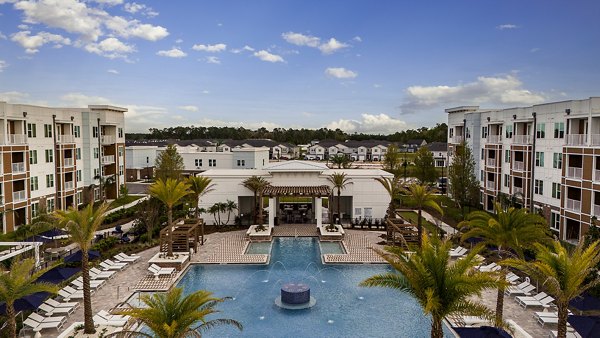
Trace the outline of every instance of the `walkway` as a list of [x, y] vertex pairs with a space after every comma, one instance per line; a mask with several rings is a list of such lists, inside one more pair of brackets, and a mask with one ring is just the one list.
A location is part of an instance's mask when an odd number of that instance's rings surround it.
[[426, 211], [422, 209], [422, 215], [425, 219], [438, 227], [443, 229], [448, 235], [453, 235], [457, 233], [458, 232], [457, 230], [446, 223], [438, 219], [430, 214]]
[[192, 256], [191, 263], [212, 264], [268, 264], [269, 255], [263, 254], [244, 254], [244, 253], [249, 242], [245, 238], [245, 230], [231, 232], [223, 233], [215, 233], [205, 236], [206, 240], [203, 246], [200, 246], [199, 253]]
[[325, 254], [323, 258], [325, 263], [385, 263], [385, 260], [378, 255], [372, 248], [376, 247], [382, 249], [382, 246], [377, 244], [378, 240], [382, 240], [375, 235], [384, 233], [370, 232], [366, 234], [362, 231], [349, 230], [345, 230], [347, 233], [343, 241], [346, 250], [346, 254]]

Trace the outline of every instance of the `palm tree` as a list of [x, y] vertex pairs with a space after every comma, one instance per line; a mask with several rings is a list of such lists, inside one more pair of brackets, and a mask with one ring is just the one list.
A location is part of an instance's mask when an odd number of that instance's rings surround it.
[[168, 216], [168, 230], [167, 234], [168, 238], [168, 251], [167, 256], [169, 257], [173, 256], [172, 239], [173, 215], [173, 207], [179, 203], [183, 198], [189, 194], [189, 185], [175, 179], [169, 178], [165, 181], [159, 179], [153, 184], [149, 188], [150, 195], [159, 199], [166, 205]]
[[195, 208], [195, 218], [199, 219], [199, 201], [200, 197], [210, 192], [214, 191], [215, 184], [212, 184], [212, 179], [207, 177], [201, 176], [190, 176], [187, 181], [189, 185], [191, 191], [190, 195], [193, 199], [193, 205]]
[[41, 270], [34, 273], [34, 267], [35, 263], [34, 259], [30, 258], [25, 260], [13, 259], [11, 265], [10, 270], [6, 271], [3, 268], [0, 272], [0, 301], [4, 301], [6, 305], [6, 314], [8, 323], [9, 337], [16, 337], [16, 314], [14, 306], [14, 302], [18, 299], [39, 292], [47, 292], [56, 293], [58, 289], [55, 285], [44, 283], [36, 283], [37, 278], [41, 276], [47, 270]]
[[386, 190], [391, 198], [387, 212], [389, 217], [393, 217], [395, 215], [395, 211], [397, 207], [396, 203], [396, 199], [398, 199], [401, 191], [401, 188], [399, 182], [400, 177], [396, 176], [392, 179], [382, 176], [374, 179], [379, 182]]
[[341, 194], [341, 190], [345, 189], [350, 183], [350, 178], [347, 177], [346, 173], [335, 172], [327, 177], [327, 180], [332, 184], [334, 189], [337, 189], [337, 209], [339, 221], [339, 224], [341, 224], [341, 211], [340, 204]]
[[[467, 232], [462, 235], [463, 240], [476, 237], [483, 239], [483, 243], [488, 246], [497, 247], [496, 253], [502, 258], [507, 256], [514, 257], [523, 257], [523, 250], [531, 246], [532, 243], [543, 241], [548, 238], [545, 228], [545, 221], [540, 215], [528, 213], [526, 209], [518, 209], [511, 207], [506, 210], [503, 209], [500, 203], [494, 203], [495, 215], [484, 211], [475, 211], [470, 213], [464, 222], [469, 228]], [[498, 289], [496, 311], [496, 324], [502, 323], [503, 314], [504, 292], [505, 284], [501, 284]], [[504, 280], [507, 271], [503, 269], [501, 275]]]
[[231, 213], [238, 208], [237, 204], [234, 201], [228, 200], [225, 203], [225, 208], [227, 212], [227, 220], [224, 224], [228, 224], [230, 219]]
[[[256, 176], [255, 175], [249, 178], [248, 178], [242, 182], [243, 186], [253, 191], [254, 195], [254, 202], [255, 206], [258, 210], [258, 221], [259, 225], [263, 225], [263, 210], [262, 206], [263, 202], [262, 201], [263, 193], [265, 188], [271, 184], [268, 181], [262, 177]], [[256, 221], [256, 213], [253, 213], [255, 221]]]
[[433, 209], [443, 215], [443, 210], [437, 202], [434, 194], [434, 190], [429, 188], [428, 186], [416, 184], [411, 184], [407, 189], [403, 189], [404, 193], [408, 196], [409, 203], [415, 206], [418, 210], [418, 221], [417, 219], [418, 235], [420, 239], [423, 235], [422, 222], [422, 210], [425, 206]]
[[432, 316], [431, 333], [431, 338], [443, 338], [442, 322], [446, 317], [454, 315], [472, 315], [484, 317], [492, 321], [494, 317], [493, 312], [483, 305], [469, 300], [474, 295], [480, 296], [483, 290], [492, 287], [496, 287], [498, 283], [497, 278], [493, 273], [481, 272], [474, 268], [478, 263], [476, 257], [482, 246], [472, 249], [466, 257], [451, 264], [451, 259], [449, 253], [452, 243], [446, 240], [442, 241], [435, 236], [430, 237], [426, 235], [422, 238], [421, 246], [417, 248], [415, 252], [408, 252], [399, 247], [386, 247], [385, 251], [373, 249], [397, 271], [373, 276], [360, 283], [360, 286], [393, 288], [413, 296], [419, 303], [425, 313]]
[[143, 295], [141, 299], [146, 306], [143, 308], [136, 308], [122, 312], [140, 321], [152, 330], [152, 335], [144, 333], [136, 332], [137, 336], [151, 337], [156, 338], [168, 338], [201, 337], [201, 333], [216, 326], [227, 325], [231, 325], [237, 328], [241, 331], [243, 327], [241, 323], [231, 319], [217, 319], [207, 320], [206, 317], [219, 311], [214, 308], [219, 303], [224, 301], [230, 298], [220, 298], [212, 297], [212, 293], [204, 290], [200, 290], [184, 297], [182, 288], [174, 288], [166, 293], [158, 293], [151, 295]]
[[220, 211], [219, 203], [214, 203], [208, 210], [208, 212], [212, 214], [214, 219], [214, 223], [215, 225], [219, 225], [219, 223], [217, 220], [217, 215]]
[[105, 217], [105, 213], [109, 208], [108, 204], [104, 203], [95, 210], [93, 204], [89, 204], [80, 211], [72, 207], [67, 210], [57, 210], [56, 214], [60, 225], [67, 230], [70, 235], [72, 240], [80, 248], [82, 255], [82, 269], [83, 285], [84, 307], [84, 331], [87, 335], [95, 332], [92, 309], [90, 287], [89, 262], [88, 253], [92, 245], [92, 241], [98, 228], [102, 223]]
[[[599, 247], [600, 241], [596, 241], [587, 246], [582, 241], [571, 253], [558, 241], [554, 241], [552, 247], [547, 247], [538, 243], [534, 244], [537, 253], [535, 261], [527, 262], [522, 259], [507, 259], [502, 263], [518, 269], [537, 279], [546, 287], [548, 293], [554, 297], [558, 310], [558, 338], [565, 338], [567, 330], [568, 307], [570, 301], [584, 292], [600, 284], [600, 278], [596, 272], [597, 266], [600, 262], [600, 252]], [[586, 283], [586, 279], [592, 276], [592, 280]]]

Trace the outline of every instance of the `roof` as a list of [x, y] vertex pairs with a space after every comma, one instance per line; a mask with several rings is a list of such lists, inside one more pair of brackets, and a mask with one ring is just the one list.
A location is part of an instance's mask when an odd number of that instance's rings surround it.
[[291, 160], [289, 161], [279, 162], [265, 166], [264, 169], [269, 172], [321, 172], [329, 169], [326, 164], [312, 162], [310, 161]]
[[270, 185], [265, 188], [262, 195], [271, 197], [278, 196], [313, 196], [318, 197], [327, 196], [331, 195], [331, 189], [328, 185], [312, 186], [274, 186]]
[[426, 147], [430, 150], [428, 151], [434, 152], [447, 151], [447, 143], [443, 142], [433, 142], [426, 145]]
[[424, 141], [426, 145], [428, 143], [423, 139], [411, 139], [406, 142], [406, 143], [410, 145], [420, 145], [424, 143]]

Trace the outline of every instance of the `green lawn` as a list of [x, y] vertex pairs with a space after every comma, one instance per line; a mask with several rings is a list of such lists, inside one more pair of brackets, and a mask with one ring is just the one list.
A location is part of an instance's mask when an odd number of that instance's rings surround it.
[[[402, 217], [408, 220], [413, 224], [416, 225], [417, 223], [418, 216], [417, 212], [411, 211], [402, 211], [398, 213], [401, 217]], [[428, 221], [422, 217], [422, 224], [424, 228], [425, 229], [430, 233], [437, 233], [442, 230], [440, 229], [434, 224]]]
[[113, 209], [130, 203], [141, 198], [143, 196], [139, 196], [127, 195], [119, 198], [110, 203], [110, 209]]

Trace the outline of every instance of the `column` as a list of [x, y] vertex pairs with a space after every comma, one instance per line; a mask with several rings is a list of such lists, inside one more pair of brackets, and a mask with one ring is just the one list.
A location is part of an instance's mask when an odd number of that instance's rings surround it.
[[322, 225], [322, 198], [320, 197], [316, 197], [315, 200], [315, 210], [317, 223], [317, 227], [321, 227]]
[[276, 208], [276, 202], [274, 197], [270, 197], [269, 200], [269, 210], [269, 227], [273, 228], [274, 226], [274, 220]]

